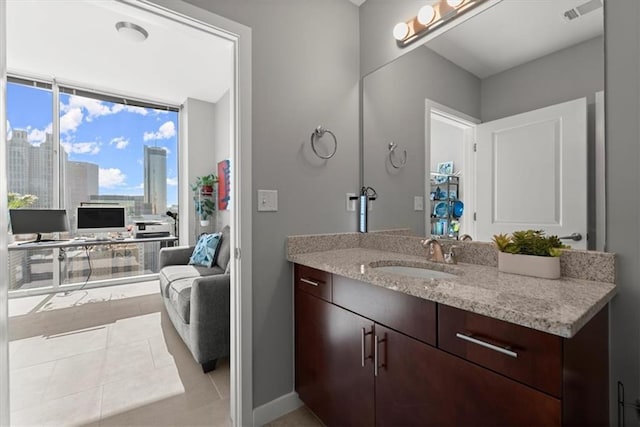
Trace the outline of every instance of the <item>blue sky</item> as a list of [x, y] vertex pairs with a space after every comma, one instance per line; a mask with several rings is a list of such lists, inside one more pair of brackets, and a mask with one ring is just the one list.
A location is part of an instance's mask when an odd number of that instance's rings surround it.
[[[70, 160], [91, 162], [99, 165], [100, 194], [112, 194], [143, 195], [143, 149], [144, 145], [163, 147], [167, 150], [167, 201], [169, 205], [177, 204], [177, 157], [178, 113], [135, 107], [65, 94], [60, 94], [60, 140]], [[19, 129], [28, 131], [30, 142], [36, 145], [44, 141], [46, 133], [51, 133], [52, 125], [52, 92], [16, 84], [9, 84], [7, 88], [7, 106], [8, 130]]]

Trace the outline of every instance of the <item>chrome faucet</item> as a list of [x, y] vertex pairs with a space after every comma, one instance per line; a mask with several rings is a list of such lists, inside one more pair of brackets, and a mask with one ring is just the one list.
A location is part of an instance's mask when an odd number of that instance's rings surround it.
[[434, 238], [427, 239], [421, 240], [421, 244], [424, 248], [428, 248], [427, 259], [434, 262], [443, 263], [445, 262], [441, 244], [438, 240]]

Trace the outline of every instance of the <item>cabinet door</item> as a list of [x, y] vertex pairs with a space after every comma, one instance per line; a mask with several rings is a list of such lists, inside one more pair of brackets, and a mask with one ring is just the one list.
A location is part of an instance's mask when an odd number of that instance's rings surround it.
[[376, 425], [381, 426], [472, 426], [525, 426], [540, 425], [549, 426], [560, 425], [561, 410], [559, 400], [478, 366], [389, 329], [376, 324], [376, 335], [378, 339], [378, 374], [375, 378]]
[[295, 295], [295, 337], [296, 389], [302, 401], [328, 426], [372, 426], [374, 422], [374, 382], [372, 356], [372, 334], [364, 335], [364, 368], [363, 365], [363, 331], [370, 332], [373, 328], [372, 322], [304, 292], [297, 291]]

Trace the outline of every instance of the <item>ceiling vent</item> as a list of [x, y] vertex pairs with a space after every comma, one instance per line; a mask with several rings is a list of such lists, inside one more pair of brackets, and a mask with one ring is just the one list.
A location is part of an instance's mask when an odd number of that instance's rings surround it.
[[563, 13], [563, 18], [567, 21], [571, 21], [580, 17], [596, 10], [602, 7], [602, 0], [591, 0], [574, 8], [568, 10]]

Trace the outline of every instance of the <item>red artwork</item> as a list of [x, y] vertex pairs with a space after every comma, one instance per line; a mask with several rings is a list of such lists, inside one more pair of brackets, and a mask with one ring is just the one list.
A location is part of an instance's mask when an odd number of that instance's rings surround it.
[[230, 167], [230, 161], [229, 159], [218, 162], [218, 176], [219, 180], [218, 187], [218, 210], [229, 210], [230, 192], [231, 187], [230, 182], [231, 178]]

